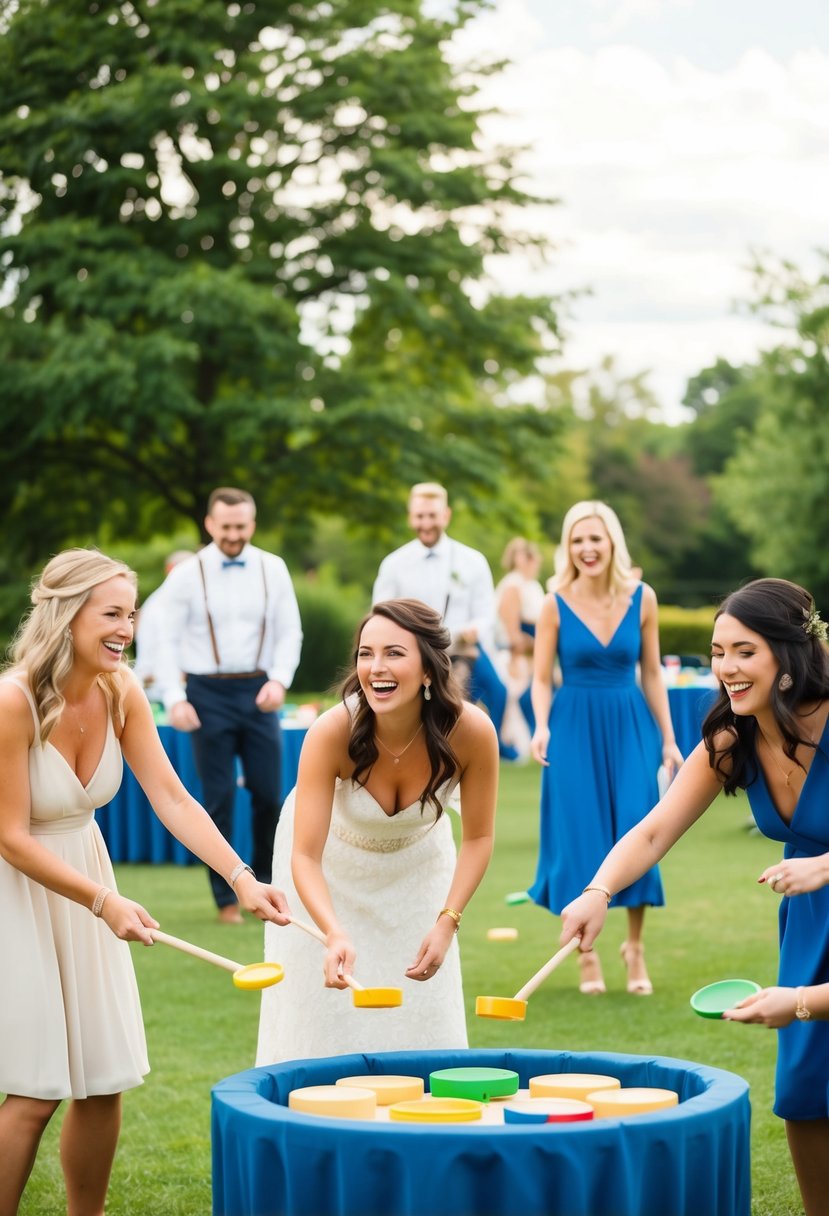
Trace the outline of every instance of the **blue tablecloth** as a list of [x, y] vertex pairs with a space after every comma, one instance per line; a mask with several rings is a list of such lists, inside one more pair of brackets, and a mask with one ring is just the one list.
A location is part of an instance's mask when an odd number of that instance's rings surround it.
[[[108, 804], [95, 813], [113, 862], [190, 864], [198, 861], [158, 820], [138, 783], [126, 764], [119, 794]], [[197, 799], [201, 799], [201, 786], [195, 769], [190, 736], [169, 726], [158, 726], [163, 746], [185, 786]], [[282, 723], [281, 792], [283, 799], [295, 784], [299, 757], [306, 730]], [[247, 858], [252, 854], [251, 802], [249, 793], [240, 785], [235, 801], [232, 843], [240, 857]]]
[[[285, 1063], [240, 1073], [214, 1086], [212, 1099], [213, 1216], [750, 1216], [750, 1109], [747, 1082], [734, 1074], [677, 1059], [616, 1054], [474, 1050], [361, 1054]], [[674, 1089], [681, 1100], [675, 1108], [623, 1119], [607, 1118], [581, 1124], [517, 1125], [375, 1123], [301, 1115], [286, 1106], [292, 1088], [332, 1083], [341, 1076], [371, 1073], [419, 1076], [427, 1083], [430, 1071], [460, 1065], [504, 1067], [518, 1072], [520, 1086], [526, 1087], [531, 1076], [560, 1072], [602, 1073], [619, 1077], [623, 1085]]]
[[716, 688], [687, 686], [669, 688], [668, 693], [671, 716], [679, 749], [686, 758], [701, 739], [701, 726], [708, 710], [715, 701], [717, 693]]
[[[115, 799], [97, 812], [97, 817], [113, 862], [190, 864], [197, 860], [164, 827], [154, 814], [143, 792], [129, 769], [125, 767], [121, 789]], [[685, 757], [699, 741], [702, 719], [715, 694], [711, 688], [678, 687], [668, 689], [670, 708], [678, 745]], [[190, 736], [169, 726], [159, 726], [158, 730], [164, 747], [187, 789], [197, 798], [201, 798], [201, 787], [195, 770]], [[282, 752], [281, 791], [283, 799], [295, 784], [299, 757], [306, 729], [282, 723]], [[240, 785], [234, 809], [233, 845], [241, 857], [251, 856], [250, 796]]]

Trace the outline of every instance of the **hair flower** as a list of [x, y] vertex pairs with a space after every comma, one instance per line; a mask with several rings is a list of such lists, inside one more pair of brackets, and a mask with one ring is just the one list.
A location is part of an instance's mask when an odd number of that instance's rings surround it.
[[803, 628], [806, 634], [811, 637], [814, 637], [825, 643], [829, 637], [829, 629], [817, 610], [813, 609], [808, 615], [804, 623]]

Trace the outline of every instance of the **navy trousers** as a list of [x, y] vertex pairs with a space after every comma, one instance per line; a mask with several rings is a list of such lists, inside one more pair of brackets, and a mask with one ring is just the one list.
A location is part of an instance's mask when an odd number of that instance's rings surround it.
[[[260, 882], [270, 883], [274, 835], [281, 807], [280, 790], [281, 736], [278, 712], [263, 713], [255, 704], [256, 695], [268, 678], [262, 675], [218, 679], [205, 676], [187, 675], [186, 697], [198, 713], [202, 726], [191, 735], [196, 768], [202, 785], [203, 804], [222, 835], [231, 841], [234, 804], [237, 786], [236, 759], [241, 761], [245, 785], [251, 796], [253, 855], [248, 861]], [[209, 876], [214, 899], [219, 908], [236, 902], [234, 893], [224, 878], [210, 869]]]

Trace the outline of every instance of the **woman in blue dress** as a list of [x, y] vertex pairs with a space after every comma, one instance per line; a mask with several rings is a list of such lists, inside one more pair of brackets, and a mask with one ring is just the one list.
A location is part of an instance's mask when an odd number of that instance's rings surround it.
[[563, 911], [562, 943], [581, 933], [583, 948], [590, 949], [602, 926], [609, 900], [649, 869], [704, 812], [720, 792], [746, 789], [756, 824], [765, 835], [784, 843], [784, 858], [758, 877], [782, 898], [779, 916], [780, 957], [778, 985], [758, 992], [723, 1015], [729, 1020], [760, 1023], [779, 1030], [775, 1113], [786, 1121], [788, 1142], [807, 1216], [826, 1216], [829, 1149], [829, 709], [829, 652], [825, 646], [827, 631], [807, 590], [785, 580], [759, 579], [729, 595], [717, 612], [712, 643], [712, 667], [720, 682], [719, 698], [703, 724], [703, 739], [685, 763], [681, 773], [652, 812], [620, 841], [597, 870], [586, 891]]
[[[590, 501], [575, 504], [566, 514], [555, 559], [556, 572], [539, 617], [536, 635], [532, 700], [536, 723], [531, 754], [544, 766], [541, 795], [540, 848], [535, 882], [528, 892], [537, 903], [557, 913], [582, 890], [606, 852], [658, 801], [657, 772], [662, 763], [671, 777], [683, 760], [675, 742], [668, 699], [661, 671], [656, 595], [635, 576], [618, 516], [605, 503]], [[656, 867], [616, 895], [613, 904], [627, 909], [628, 932], [620, 950], [628, 972], [628, 992], [648, 996], [653, 990], [645, 965], [642, 935], [645, 906], [665, 903], [659, 871]], [[581, 991], [586, 994], [604, 993], [605, 985], [597, 953], [581, 953]], [[553, 672], [558, 658], [563, 682], [553, 698]]]

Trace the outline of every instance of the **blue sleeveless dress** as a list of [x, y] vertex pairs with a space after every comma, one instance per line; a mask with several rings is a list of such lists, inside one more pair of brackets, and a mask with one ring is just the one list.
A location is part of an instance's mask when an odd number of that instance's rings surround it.
[[[791, 1121], [829, 1118], [829, 1021], [796, 1021], [779, 1030], [774, 1114]], [[759, 830], [767, 837], [784, 843], [784, 857], [812, 857], [829, 852], [829, 726], [828, 722], [797, 802], [791, 823], [787, 824], [776, 809], [761, 770], [747, 788], [752, 813]], [[778, 984], [789, 987], [807, 986], [829, 982], [829, 885], [816, 891], [782, 899], [779, 914], [780, 951]]]
[[[557, 650], [564, 684], [555, 691], [550, 718], [549, 766], [543, 770], [541, 793], [540, 846], [535, 882], [528, 892], [534, 901], [557, 914], [588, 885], [609, 849], [658, 802], [657, 772], [661, 759], [661, 736], [635, 676], [641, 645], [641, 583], [632, 594], [627, 612], [607, 646], [603, 645], [560, 596], [556, 596], [560, 622]], [[664, 897], [658, 867], [653, 867], [641, 878], [614, 897], [611, 906], [663, 905]]]

